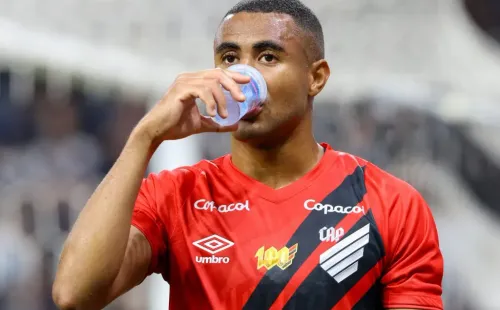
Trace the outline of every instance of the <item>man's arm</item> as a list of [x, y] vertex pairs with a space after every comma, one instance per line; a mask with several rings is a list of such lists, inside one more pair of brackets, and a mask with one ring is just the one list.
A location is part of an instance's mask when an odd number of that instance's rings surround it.
[[381, 280], [383, 287], [383, 303], [386, 309], [408, 309], [443, 310], [442, 297], [443, 260], [439, 246], [437, 230], [431, 211], [421, 195], [411, 186], [407, 185], [399, 190], [398, 196], [389, 212], [389, 226], [390, 230], [387, 251], [387, 263], [385, 272]]
[[144, 279], [151, 257], [150, 245], [144, 236], [135, 228], [130, 226], [134, 205], [145, 170], [151, 155], [151, 145], [148, 140], [138, 134], [133, 133], [118, 160], [91, 197], [78, 218], [65, 244], [62, 254], [60, 263], [53, 288], [53, 299], [61, 309], [99, 309], [139, 283]]
[[[217, 110], [223, 117], [227, 116], [226, 101], [220, 85], [230, 91], [235, 100], [244, 101], [245, 97], [238, 85], [248, 83], [250, 78], [239, 73], [217, 69], [181, 74], [171, 86], [165, 95], [141, 121], [134, 130], [116, 163], [93, 194], [80, 214], [65, 244], [53, 288], [53, 297], [57, 305], [62, 309], [100, 309], [119, 295], [141, 282], [150, 270], [154, 272], [164, 266], [158, 266], [158, 257], [165, 253], [166, 247], [162, 239], [165, 227], [153, 227], [161, 221], [156, 221], [154, 212], [144, 211], [149, 207], [157, 205], [155, 201], [147, 203], [139, 202], [144, 212], [138, 211], [138, 219], [135, 223], [138, 229], [131, 227], [134, 208], [146, 167], [157, 146], [163, 141], [179, 139], [203, 132], [225, 132], [234, 131], [238, 126], [222, 127], [209, 118], [200, 114], [195, 101], [198, 98], [206, 104], [208, 116], [215, 116]], [[148, 240], [139, 230], [141, 225], [148, 233]], [[142, 200], [150, 198], [143, 195]], [[144, 188], [149, 187], [146, 181]]]

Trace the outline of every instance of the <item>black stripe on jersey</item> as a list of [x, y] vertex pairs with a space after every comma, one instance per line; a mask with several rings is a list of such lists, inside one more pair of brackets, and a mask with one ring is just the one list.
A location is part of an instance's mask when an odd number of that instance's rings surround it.
[[[362, 277], [370, 271], [379, 261], [385, 254], [381, 236], [377, 228], [371, 209], [367, 214], [360, 219], [343, 237], [341, 241], [367, 225], [370, 224], [369, 237], [369, 241], [364, 247], [363, 255], [358, 261], [358, 267], [356, 271], [339, 283], [331, 276], [318, 264], [309, 275], [301, 284], [284, 307], [284, 309], [330, 309], [336, 305]], [[381, 303], [381, 295], [375, 296], [372, 295], [370, 300], [365, 299], [364, 305], [376, 305]], [[368, 309], [377, 309], [372, 307]], [[346, 249], [342, 249], [340, 253]]]
[[384, 310], [381, 297], [382, 295], [382, 287], [379, 281], [372, 286], [369, 290], [356, 304], [351, 310]]
[[[291, 278], [304, 262], [317, 247], [320, 243], [318, 232], [323, 227], [334, 227], [347, 215], [338, 213], [327, 213], [313, 210], [305, 219], [297, 229], [286, 245], [289, 248], [298, 242], [298, 250], [291, 266], [284, 270], [277, 268], [273, 268], [267, 271], [247, 301], [243, 309], [268, 309], [274, 302]], [[329, 204], [335, 206], [356, 206], [363, 198], [366, 193], [364, 174], [364, 168], [358, 166], [352, 174], [347, 176], [339, 186], [327, 195], [321, 204]]]

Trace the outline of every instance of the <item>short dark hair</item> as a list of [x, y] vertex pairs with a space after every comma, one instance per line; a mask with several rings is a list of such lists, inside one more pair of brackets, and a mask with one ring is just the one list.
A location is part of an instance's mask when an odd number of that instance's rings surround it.
[[277, 13], [286, 14], [292, 17], [296, 24], [301, 28], [312, 35], [317, 49], [314, 56], [315, 60], [324, 58], [324, 38], [321, 24], [314, 12], [298, 0], [242, 0], [226, 13], [225, 17], [232, 14], [236, 14], [241, 12], [258, 13]]

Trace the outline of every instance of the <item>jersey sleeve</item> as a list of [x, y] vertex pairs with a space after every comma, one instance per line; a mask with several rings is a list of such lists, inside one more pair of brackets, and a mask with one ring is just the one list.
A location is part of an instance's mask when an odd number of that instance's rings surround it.
[[149, 242], [152, 252], [152, 257], [148, 271], [148, 275], [155, 273], [161, 274], [166, 272], [167, 262], [167, 253], [170, 235], [174, 232], [178, 214], [178, 208], [183, 195], [179, 190], [178, 181], [178, 177], [173, 173], [169, 171], [164, 171], [159, 174], [151, 174], [143, 180], [134, 207], [131, 224], [143, 233]]
[[389, 215], [389, 233], [390, 239], [387, 253], [388, 265], [381, 280], [383, 287], [383, 305], [387, 309], [401, 308], [435, 310], [443, 310], [442, 295], [443, 260], [439, 245], [437, 229], [429, 207], [420, 194], [408, 185], [407, 194], [399, 196]]

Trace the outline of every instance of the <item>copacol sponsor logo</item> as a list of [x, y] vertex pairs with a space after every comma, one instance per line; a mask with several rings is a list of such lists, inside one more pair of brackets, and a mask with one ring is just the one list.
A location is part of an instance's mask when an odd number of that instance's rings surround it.
[[226, 213], [236, 211], [244, 211], [242, 210], [250, 211], [249, 206], [249, 201], [233, 203], [226, 205], [217, 205], [212, 201], [208, 201], [204, 199], [200, 199], [194, 203], [194, 208], [200, 210], [204, 210], [212, 212], [217, 211], [221, 213]]
[[324, 214], [333, 213], [339, 213], [344, 214], [357, 213], [355, 214], [361, 213], [365, 214], [365, 211], [364, 206], [335, 206], [328, 204], [316, 203], [316, 201], [312, 199], [311, 199], [304, 201], [304, 208], [308, 210], [322, 211]]
[[206, 252], [212, 254], [212, 256], [196, 256], [196, 262], [203, 264], [218, 264], [222, 263], [226, 264], [230, 262], [229, 257], [221, 257], [213, 255], [232, 247], [234, 243], [224, 238], [214, 234], [214, 235], [204, 238], [193, 243], [193, 245]]

